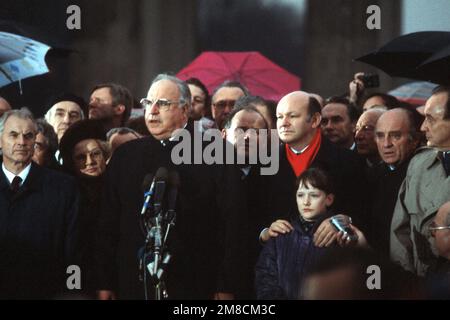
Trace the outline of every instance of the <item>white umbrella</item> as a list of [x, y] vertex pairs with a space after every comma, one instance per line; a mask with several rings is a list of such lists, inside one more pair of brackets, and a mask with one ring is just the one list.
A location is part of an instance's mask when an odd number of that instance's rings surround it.
[[49, 70], [45, 62], [45, 56], [50, 47], [37, 41], [18, 35], [5, 32], [0, 32], [0, 87], [2, 87], [17, 81], [19, 82], [20, 92], [22, 94], [21, 80], [30, 77], [42, 74], [47, 73]]

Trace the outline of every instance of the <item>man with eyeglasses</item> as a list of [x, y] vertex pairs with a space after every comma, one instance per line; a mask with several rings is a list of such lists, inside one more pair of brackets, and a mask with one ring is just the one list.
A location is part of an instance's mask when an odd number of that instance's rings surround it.
[[429, 297], [432, 299], [450, 299], [450, 200], [441, 206], [432, 222], [429, 226], [429, 231], [434, 240], [436, 250], [439, 256], [435, 264], [430, 267], [427, 272], [427, 282], [429, 290]]
[[450, 199], [450, 108], [450, 87], [440, 86], [434, 89], [432, 96], [426, 102], [424, 112], [426, 117], [420, 129], [426, 134], [428, 147], [420, 149], [412, 159], [409, 165], [405, 179], [400, 188], [391, 226], [391, 238], [390, 249], [391, 259], [405, 269], [423, 277], [429, 268], [436, 262], [438, 256], [431, 235], [428, 231], [428, 227], [440, 206]]
[[[239, 240], [245, 219], [245, 201], [242, 190], [238, 168], [233, 165], [211, 164], [192, 164], [195, 153], [202, 152], [208, 143], [200, 144], [200, 150], [191, 148], [190, 163], [184, 162], [175, 166], [172, 151], [177, 144], [177, 129], [186, 129], [191, 135], [191, 141], [195, 130], [193, 124], [188, 120], [191, 98], [188, 86], [176, 77], [162, 74], [154, 79], [146, 96], [141, 102], [145, 108], [145, 120], [151, 136], [131, 141], [118, 148], [111, 159], [106, 173], [99, 230], [99, 241], [97, 260], [99, 299], [145, 299], [144, 286], [138, 276], [138, 251], [144, 244], [146, 235], [139, 228], [140, 216], [143, 200], [142, 184], [145, 176], [150, 173], [154, 176], [160, 167], [178, 171], [180, 178], [176, 210], [176, 225], [169, 235], [169, 249], [173, 257], [168, 266], [165, 282], [169, 299], [219, 299], [232, 298], [237, 284], [240, 265], [241, 248]], [[148, 282], [149, 298], [154, 298], [152, 286]], [[148, 279], [151, 275], [145, 271]]]
[[249, 94], [248, 90], [240, 83], [236, 81], [226, 81], [215, 89], [212, 95], [212, 105], [211, 109], [213, 118], [215, 120], [216, 126], [219, 130], [223, 129], [224, 122], [227, 117], [230, 113], [234, 107], [236, 100], [243, 96], [248, 96]]
[[105, 84], [100, 84], [95, 86], [91, 92], [89, 102], [89, 119], [99, 119], [103, 122], [104, 130], [108, 131], [113, 128], [124, 126], [126, 122], [129, 118], [133, 107], [133, 98], [129, 90], [123, 86], [115, 83], [107, 83]]
[[[446, 264], [450, 267], [449, 263], [450, 261], [450, 200], [441, 206], [438, 211], [435, 217], [429, 227], [430, 232], [432, 237], [434, 237], [436, 249], [440, 256], [441, 257], [446, 259]], [[450, 271], [450, 268], [447, 270]]]

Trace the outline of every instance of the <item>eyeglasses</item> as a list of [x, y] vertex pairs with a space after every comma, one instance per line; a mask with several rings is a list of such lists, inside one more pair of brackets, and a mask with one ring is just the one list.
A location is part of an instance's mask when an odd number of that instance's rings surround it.
[[160, 111], [165, 111], [169, 110], [170, 106], [173, 104], [178, 104], [183, 102], [181, 101], [173, 101], [166, 99], [159, 99], [155, 101], [144, 98], [140, 100], [140, 102], [143, 107], [146, 108], [150, 108], [154, 105], [157, 105]]
[[219, 101], [215, 102], [217, 103], [213, 103], [213, 106], [219, 109], [223, 109], [228, 106], [228, 107], [233, 108], [235, 104], [236, 100], [223, 100]]
[[434, 221], [429, 225], [428, 229], [432, 237], [434, 237], [436, 232], [436, 231], [441, 230], [450, 229], [450, 226], [437, 226], [437, 225]]
[[95, 150], [81, 154], [75, 155], [74, 157], [74, 161], [78, 163], [86, 163], [88, 154], [90, 158], [95, 160], [99, 160], [103, 158], [103, 152], [99, 149], [95, 149]]

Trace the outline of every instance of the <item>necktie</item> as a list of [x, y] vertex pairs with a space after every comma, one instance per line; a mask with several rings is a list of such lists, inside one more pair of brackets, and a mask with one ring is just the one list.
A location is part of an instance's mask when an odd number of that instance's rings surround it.
[[448, 177], [450, 174], [450, 152], [444, 152], [442, 153], [443, 159], [443, 164], [445, 171]]
[[18, 190], [22, 181], [22, 180], [19, 176], [15, 176], [12, 182], [11, 181], [10, 190], [14, 193], [16, 193]]

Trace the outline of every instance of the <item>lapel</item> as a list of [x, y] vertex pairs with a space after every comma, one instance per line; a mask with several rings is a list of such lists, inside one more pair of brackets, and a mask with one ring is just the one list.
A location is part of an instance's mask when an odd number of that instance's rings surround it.
[[33, 162], [32, 161], [30, 171], [22, 186], [19, 189], [14, 195], [11, 194], [9, 188], [9, 183], [2, 169], [1, 171], [0, 180], [0, 190], [7, 194], [8, 198], [12, 201], [14, 201], [20, 198], [25, 194], [38, 190], [42, 187], [43, 181], [43, 169]]

